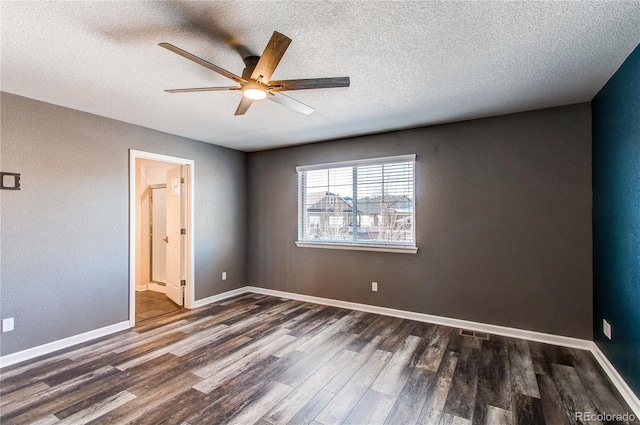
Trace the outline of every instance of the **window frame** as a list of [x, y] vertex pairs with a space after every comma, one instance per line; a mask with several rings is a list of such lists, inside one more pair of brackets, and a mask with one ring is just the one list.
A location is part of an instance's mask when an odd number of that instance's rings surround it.
[[[296, 167], [298, 182], [297, 192], [298, 214], [297, 218], [298, 238], [295, 243], [296, 247], [371, 251], [415, 254], [418, 250], [416, 238], [416, 204], [415, 200], [416, 186], [416, 154], [403, 155], [336, 162], [301, 166]], [[411, 199], [413, 203], [412, 216], [412, 243], [384, 241], [365, 242], [367, 240], [351, 241], [317, 241], [304, 239], [305, 230], [306, 186], [305, 178], [308, 171], [322, 170], [336, 168], [355, 167], [371, 165], [381, 165], [412, 162], [412, 195]], [[352, 182], [355, 188], [357, 185], [357, 180]]]

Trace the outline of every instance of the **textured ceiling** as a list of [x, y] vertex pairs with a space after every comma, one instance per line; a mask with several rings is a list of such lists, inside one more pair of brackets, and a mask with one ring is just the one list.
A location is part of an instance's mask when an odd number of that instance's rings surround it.
[[[12, 2], [0, 1], [1, 59], [0, 90], [215, 144], [250, 151], [410, 127], [469, 119], [574, 103], [591, 100], [640, 41], [640, 2], [432, 2], [309, 2], [291, 1], [269, 2]], [[167, 41], [239, 75], [244, 67], [240, 53], [260, 54], [275, 29], [293, 40], [272, 79], [350, 76], [350, 88], [288, 92], [291, 96], [317, 109], [309, 117], [272, 102], [258, 102], [243, 117], [233, 115], [241, 96], [240, 92], [218, 92], [167, 94], [162, 89], [234, 84], [229, 80], [156, 45]]]

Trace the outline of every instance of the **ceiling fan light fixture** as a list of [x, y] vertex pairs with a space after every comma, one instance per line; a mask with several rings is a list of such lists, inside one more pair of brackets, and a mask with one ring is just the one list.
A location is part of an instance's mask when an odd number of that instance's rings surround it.
[[261, 85], [257, 83], [247, 83], [243, 88], [243, 95], [249, 99], [254, 100], [261, 100], [266, 98], [267, 94], [266, 87]]

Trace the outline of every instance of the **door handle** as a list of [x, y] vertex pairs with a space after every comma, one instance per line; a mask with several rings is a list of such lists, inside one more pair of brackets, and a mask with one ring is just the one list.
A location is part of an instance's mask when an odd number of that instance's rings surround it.
[[168, 236], [165, 236], [163, 239], [165, 242], [166, 243], [168, 243]]

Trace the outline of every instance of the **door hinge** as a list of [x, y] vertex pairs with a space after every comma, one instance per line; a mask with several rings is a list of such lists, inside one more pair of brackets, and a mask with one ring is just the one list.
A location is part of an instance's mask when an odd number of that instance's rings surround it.
[[186, 235], [186, 228], [182, 228], [180, 231], [181, 236], [182, 235]]
[[183, 185], [185, 182], [185, 178], [183, 177], [181, 177], [180, 181]]
[[182, 287], [186, 286], [186, 280], [181, 280], [180, 283]]

